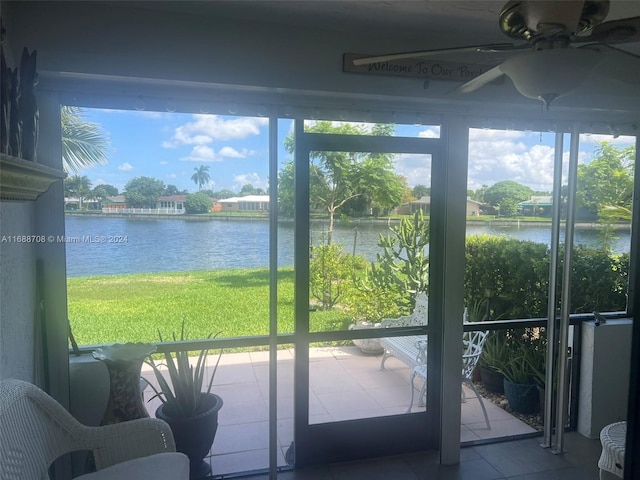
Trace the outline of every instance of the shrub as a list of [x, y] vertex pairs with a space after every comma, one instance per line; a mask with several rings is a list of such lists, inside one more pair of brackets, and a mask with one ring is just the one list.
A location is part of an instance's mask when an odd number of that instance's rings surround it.
[[313, 297], [320, 302], [322, 310], [330, 310], [353, 286], [352, 279], [356, 271], [364, 269], [366, 265], [363, 258], [346, 254], [341, 246], [336, 244], [311, 246], [310, 263], [310, 292]]
[[[468, 237], [466, 248], [465, 305], [472, 305], [482, 301], [489, 301], [489, 318], [534, 318], [547, 316], [548, 281], [550, 260], [550, 249], [544, 244], [501, 237], [484, 235]], [[626, 309], [629, 261], [628, 254], [614, 255], [604, 249], [592, 249], [582, 246], [574, 246], [571, 286], [571, 313], [590, 312], [594, 310], [618, 311]], [[561, 278], [564, 248], [560, 248], [558, 278]], [[559, 284], [556, 296], [559, 301], [561, 290]]]
[[547, 308], [549, 251], [546, 245], [533, 242], [516, 240], [497, 236], [482, 235], [468, 237], [466, 246], [465, 305], [471, 305], [483, 301], [489, 300], [489, 317], [495, 319], [499, 317], [510, 318], [531, 318], [545, 316]]
[[212, 206], [212, 201], [208, 195], [202, 192], [198, 192], [198, 193], [187, 195], [185, 202], [185, 209], [187, 214], [200, 214], [207, 213], [211, 210]]
[[629, 254], [615, 255], [604, 249], [591, 249], [580, 245], [574, 247], [572, 264], [571, 307], [571, 313], [582, 313], [596, 311], [621, 311], [626, 310], [629, 266]]

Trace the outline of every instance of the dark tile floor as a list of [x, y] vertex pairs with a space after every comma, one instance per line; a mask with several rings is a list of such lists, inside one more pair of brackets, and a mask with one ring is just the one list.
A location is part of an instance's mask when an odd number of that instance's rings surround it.
[[[417, 453], [358, 461], [340, 463], [278, 473], [278, 480], [455, 480], [598, 480], [597, 463], [601, 449], [599, 440], [588, 439], [572, 431], [565, 436], [565, 454], [555, 455], [548, 450], [540, 447], [541, 438], [535, 438], [463, 448], [461, 452], [461, 463], [455, 466], [443, 466], [438, 463], [438, 456], [436, 452]], [[241, 477], [247, 480], [266, 480], [270, 477], [265, 474]]]

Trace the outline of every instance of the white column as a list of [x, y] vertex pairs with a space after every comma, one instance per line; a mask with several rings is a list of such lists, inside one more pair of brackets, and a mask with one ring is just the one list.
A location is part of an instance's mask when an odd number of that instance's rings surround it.
[[433, 165], [432, 194], [439, 192], [434, 182], [443, 182], [443, 204], [436, 197], [436, 208], [443, 208], [443, 212], [432, 212], [432, 219], [434, 214], [442, 215], [442, 221], [438, 221], [438, 228], [441, 228], [444, 241], [442, 245], [442, 287], [440, 294], [442, 301], [442, 370], [440, 396], [441, 404], [440, 427], [440, 462], [445, 465], [459, 464], [460, 458], [460, 440], [461, 406], [459, 401], [451, 401], [460, 398], [462, 361], [461, 354], [461, 341], [463, 334], [462, 322], [464, 307], [463, 303], [465, 266], [464, 261], [466, 214], [468, 147], [468, 125], [463, 117], [451, 117], [447, 119], [447, 128], [442, 129], [441, 136], [444, 146], [441, 158], [443, 165]]

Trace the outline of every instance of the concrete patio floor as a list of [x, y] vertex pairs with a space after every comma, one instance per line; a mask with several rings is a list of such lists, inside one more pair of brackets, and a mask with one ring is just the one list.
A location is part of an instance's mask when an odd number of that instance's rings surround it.
[[[410, 397], [409, 368], [395, 358], [388, 358], [385, 371], [379, 370], [380, 356], [365, 355], [354, 346], [314, 348], [310, 349], [310, 389], [309, 420], [311, 424], [401, 414], [405, 413]], [[253, 471], [268, 468], [268, 355], [267, 351], [223, 354], [215, 379], [213, 392], [223, 397], [224, 404], [219, 414], [219, 427], [211, 452], [210, 461], [214, 475]], [[461, 402], [461, 418], [460, 437], [462, 442], [532, 433], [536, 431], [487, 399], [485, 403], [492, 428], [487, 429], [479, 402], [471, 390], [464, 386], [467, 402]], [[277, 393], [278, 429], [278, 465], [285, 466], [285, 452], [293, 440], [293, 423], [294, 407], [293, 376], [294, 356], [293, 349], [278, 350], [278, 389]], [[152, 417], [160, 400], [155, 399], [145, 404]], [[151, 370], [145, 365], [142, 374], [155, 384]], [[147, 401], [154, 393], [148, 388], [144, 393]], [[414, 405], [412, 412], [424, 411], [425, 407]], [[213, 356], [208, 364], [215, 365]]]

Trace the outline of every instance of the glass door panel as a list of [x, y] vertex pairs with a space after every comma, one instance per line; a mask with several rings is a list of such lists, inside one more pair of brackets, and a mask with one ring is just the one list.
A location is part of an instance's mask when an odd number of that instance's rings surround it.
[[[427, 429], [433, 422], [425, 405], [426, 389], [426, 341], [428, 333], [428, 254], [431, 165], [439, 143], [432, 138], [396, 138], [389, 135], [361, 135], [347, 130], [348, 135], [328, 134], [327, 129], [341, 130], [341, 126], [321, 121], [323, 132], [308, 133], [296, 128], [297, 189], [304, 191], [295, 201], [305, 205], [307, 223], [297, 225], [296, 252], [296, 340], [297, 387], [296, 410], [296, 466], [426, 448], [429, 444]], [[413, 315], [417, 292], [423, 292], [423, 307], [420, 314]], [[374, 127], [388, 133], [394, 129], [391, 125]], [[379, 432], [386, 432], [382, 441]], [[399, 316], [406, 321], [395, 322]]]

